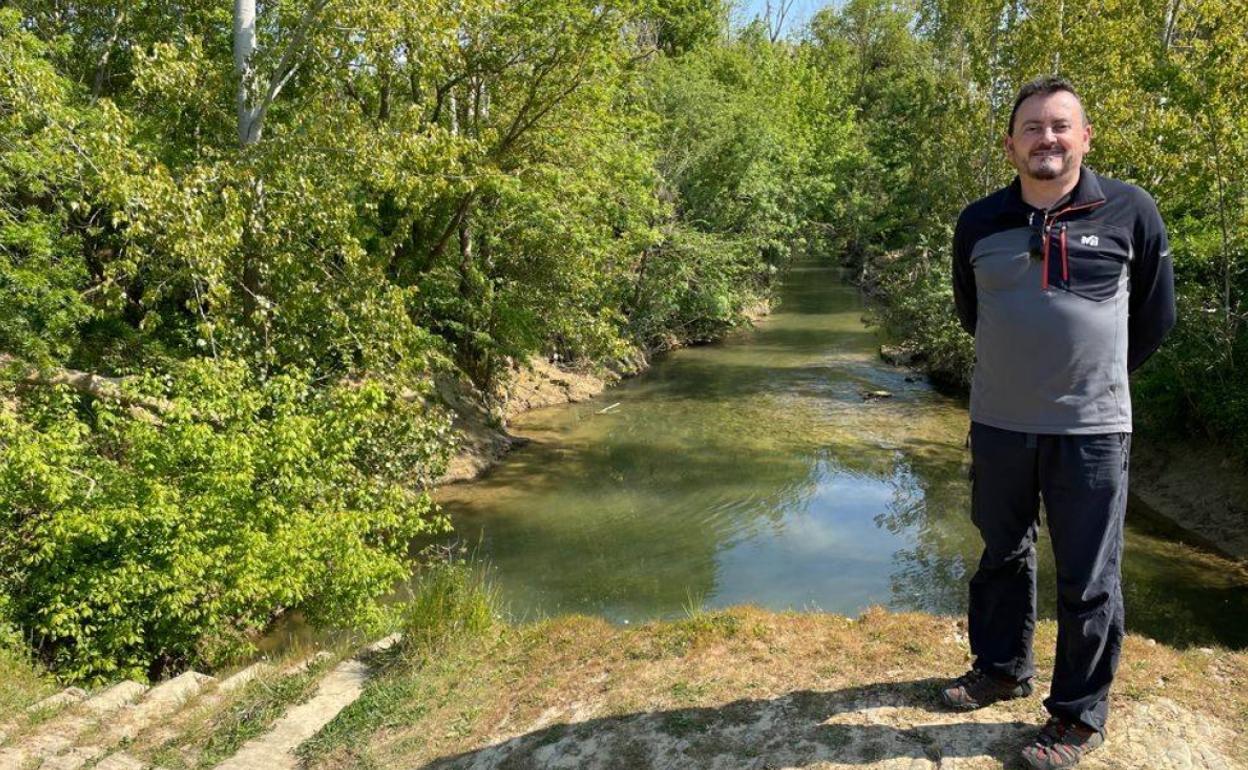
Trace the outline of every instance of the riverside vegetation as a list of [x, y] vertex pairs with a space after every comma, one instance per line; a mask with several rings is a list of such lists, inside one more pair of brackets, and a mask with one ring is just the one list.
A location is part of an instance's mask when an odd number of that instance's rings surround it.
[[1038, 72], [1061, 70], [1081, 87], [1097, 132], [1089, 162], [1102, 172], [1146, 185], [1170, 224], [1180, 292], [1180, 329], [1135, 383], [1153, 429], [1207, 433], [1242, 453], [1248, 424], [1243, 297], [1248, 205], [1248, 32], [1241, 2], [1130, 0], [1093, 5], [978, 0], [854, 1], [818, 12], [799, 38], [781, 39], [764, 20], [732, 30], [719, 0], [577, 2], [573, 0], [390, 0], [249, 2], [16, 0], [0, 10], [0, 610], [6, 699], [17, 707], [58, 680], [91, 683], [214, 667], [247, 654], [269, 624], [296, 608], [313, 623], [379, 631], [399, 621], [378, 600], [411, 569], [408, 542], [447, 527], [427, 495], [455, 446], [450, 413], [434, 394], [435, 376], [456, 376], [489, 393], [515, 362], [537, 355], [591, 368], [684, 342], [712, 339], [740, 322], [798, 251], [844, 260], [882, 299], [882, 320], [947, 379], [964, 382], [971, 351], [952, 316], [946, 247], [958, 208], [1009, 178], [997, 148], [1015, 85]]

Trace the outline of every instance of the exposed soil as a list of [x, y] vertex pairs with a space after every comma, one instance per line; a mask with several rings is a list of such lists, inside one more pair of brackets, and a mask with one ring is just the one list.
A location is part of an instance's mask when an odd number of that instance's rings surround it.
[[1197, 536], [1196, 540], [1240, 561], [1248, 561], [1248, 469], [1214, 445], [1189, 443], [1173, 444], [1137, 436], [1132, 448], [1130, 486], [1132, 493], [1149, 508]]
[[455, 415], [454, 426], [460, 448], [450, 461], [447, 471], [439, 480], [440, 485], [475, 479], [495, 464], [511, 449], [524, 443], [525, 439], [507, 432], [506, 424], [520, 414], [530, 409], [587, 400], [599, 394], [611, 383], [645, 370], [648, 365], [646, 358], [639, 354], [596, 372], [583, 368], [562, 367], [537, 356], [522, 364], [512, 363], [506, 386], [498, 393], [487, 396], [465, 381], [443, 378], [437, 381], [437, 393]]
[[[939, 685], [966, 668], [966, 641], [961, 623], [951, 618], [869, 611], [857, 620], [819, 613], [773, 613], [746, 607], [681, 620], [622, 629], [597, 619], [566, 617], [535, 625], [510, 627], [418, 666], [400, 667], [376, 680], [357, 705], [371, 717], [309, 755], [312, 767], [511, 768], [998, 768], [1019, 766], [1017, 755], [1047, 716], [1040, 703], [1047, 691], [1055, 634], [1054, 623], [1042, 621], [1037, 633], [1038, 693], [967, 714], [944, 711], [936, 698]], [[1248, 714], [1248, 654], [1213, 650], [1176, 651], [1141, 637], [1128, 637], [1113, 696], [1107, 743], [1086, 758], [1081, 768], [1244, 768]]]

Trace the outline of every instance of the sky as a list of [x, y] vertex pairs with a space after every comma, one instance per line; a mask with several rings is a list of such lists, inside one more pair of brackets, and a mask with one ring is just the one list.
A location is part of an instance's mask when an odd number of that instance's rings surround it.
[[[789, 35], [807, 21], [816, 11], [825, 6], [836, 4], [835, 0], [794, 0], [793, 6], [785, 20], [782, 34]], [[734, 0], [738, 9], [732, 18], [739, 23], [745, 23], [755, 16], [762, 16], [766, 7], [767, 0]], [[772, 0], [773, 7], [779, 4], [780, 0]]]

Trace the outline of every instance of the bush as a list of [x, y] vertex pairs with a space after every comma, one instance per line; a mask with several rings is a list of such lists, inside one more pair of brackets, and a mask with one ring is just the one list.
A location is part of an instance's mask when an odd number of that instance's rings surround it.
[[298, 607], [315, 623], [375, 627], [383, 620], [379, 598], [408, 573], [407, 545], [415, 535], [445, 527], [421, 486], [438, 474], [446, 459], [448, 421], [419, 402], [392, 397], [377, 383], [351, 383], [319, 388], [297, 371], [262, 379], [237, 362], [204, 360], [178, 365], [165, 381], [150, 379], [136, 388], [165, 398], [168, 407], [157, 416], [62, 388], [5, 389], [0, 412], [0, 594], [9, 597], [8, 614], [51, 668], [65, 679], [96, 681], [122, 676], [155, 676], [190, 665], [213, 665], [247, 650], [251, 641], [285, 610]]
[[962, 329], [954, 310], [949, 263], [943, 259], [935, 259], [923, 249], [916, 248], [895, 252], [889, 252], [870, 261], [866, 274], [869, 287], [881, 299], [879, 310], [884, 328], [906, 346], [922, 353], [929, 373], [938, 381], [962, 388], [969, 387], [974, 361], [974, 339]]

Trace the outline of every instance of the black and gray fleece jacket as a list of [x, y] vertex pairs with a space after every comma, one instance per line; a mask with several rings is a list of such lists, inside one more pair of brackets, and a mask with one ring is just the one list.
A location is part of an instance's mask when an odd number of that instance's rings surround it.
[[[975, 337], [976, 361], [971, 392], [970, 419], [995, 427], [1028, 433], [1075, 434], [1131, 432], [1132, 421], [1128, 376], [1156, 350], [1175, 321], [1173, 270], [1165, 228], [1154, 200], [1139, 187], [1099, 176], [1085, 166], [1071, 195], [1047, 211], [1023, 202], [1019, 180], [965, 208], [956, 222], [953, 247], [953, 294], [962, 326]], [[1039, 251], [1030, 251], [1034, 231]]]

